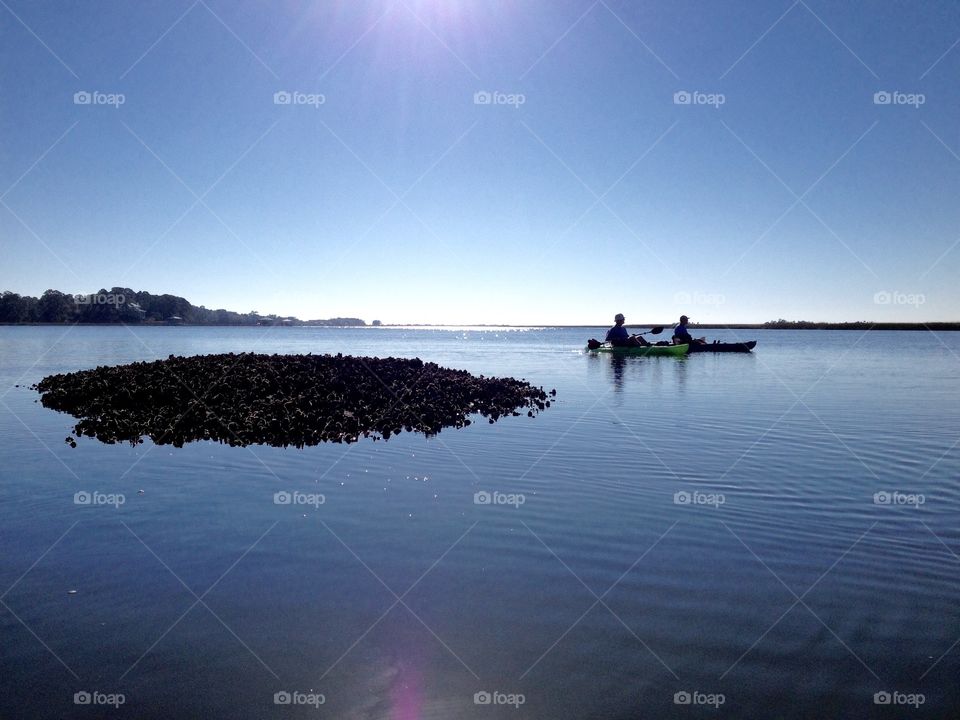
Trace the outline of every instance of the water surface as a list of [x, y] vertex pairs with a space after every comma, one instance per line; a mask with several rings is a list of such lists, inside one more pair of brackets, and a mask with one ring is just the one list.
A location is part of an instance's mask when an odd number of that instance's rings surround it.
[[[960, 336], [917, 332], [719, 331], [718, 338], [760, 340], [755, 354], [621, 359], [584, 354], [584, 341], [602, 330], [0, 327], [0, 605], [2, 717], [94, 716], [103, 710], [75, 706], [76, 692], [124, 693], [117, 716], [424, 718], [689, 717], [707, 712], [730, 717], [948, 717], [958, 714], [960, 698], [954, 679], [960, 667], [960, 452]], [[67, 447], [73, 419], [43, 408], [26, 386], [51, 373], [186, 354], [228, 351], [342, 353], [420, 358], [479, 374], [515, 376], [557, 391], [557, 403], [536, 418], [510, 417], [426, 438], [416, 435], [299, 450], [195, 443], [185, 447], [104, 445], [86, 437]], [[877, 692], [923, 694], [920, 708], [875, 706]], [[323, 706], [274, 704], [274, 694], [295, 691], [324, 698]], [[124, 495], [122, 505], [75, 505], [76, 492]], [[323, 504], [275, 504], [280, 492], [323, 497]], [[484, 691], [524, 703], [518, 707], [474, 703]], [[724, 699], [718, 709], [675, 704], [676, 692], [700, 701]], [[514, 504], [476, 503], [488, 493]]]

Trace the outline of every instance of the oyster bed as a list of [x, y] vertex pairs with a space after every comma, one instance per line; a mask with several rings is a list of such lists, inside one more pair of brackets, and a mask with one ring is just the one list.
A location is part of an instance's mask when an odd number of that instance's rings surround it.
[[[502, 416], [526, 414], [531, 417], [550, 405], [549, 393], [522, 380], [478, 376], [415, 359], [357, 357], [340, 355], [277, 355], [230, 353], [187, 357], [171, 356], [165, 360], [110, 366], [45, 377], [34, 388], [40, 392], [42, 405], [78, 417], [73, 434], [94, 437], [106, 443], [129, 442], [136, 445], [148, 436], [154, 443], [178, 446], [193, 440], [214, 440], [238, 447], [253, 444], [302, 447], [326, 442], [353, 442], [362, 437], [387, 438], [404, 430], [432, 435], [447, 427], [461, 427], [471, 424], [470, 414], [478, 414], [494, 422]], [[65, 441], [75, 447], [73, 436]]]

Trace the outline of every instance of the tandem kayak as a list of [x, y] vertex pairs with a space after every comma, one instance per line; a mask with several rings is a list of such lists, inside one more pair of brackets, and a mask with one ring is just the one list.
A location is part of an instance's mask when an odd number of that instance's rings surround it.
[[708, 343], [704, 344], [698, 343], [694, 343], [689, 346], [688, 353], [719, 352], [730, 352], [749, 353], [756, 345], [756, 340], [739, 343]]
[[593, 352], [611, 353], [616, 355], [639, 356], [682, 356], [686, 354], [688, 350], [688, 344], [679, 344], [677, 345], [655, 345], [620, 347], [615, 347], [603, 345], [599, 347], [592, 347], [588, 346], [588, 351]]

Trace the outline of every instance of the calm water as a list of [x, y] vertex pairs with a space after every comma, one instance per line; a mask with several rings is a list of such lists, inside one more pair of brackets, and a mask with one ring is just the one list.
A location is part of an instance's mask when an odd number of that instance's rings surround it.
[[[590, 333], [579, 330], [492, 331], [175, 328], [0, 328], [0, 678], [0, 717], [287, 717], [373, 718], [956, 717], [960, 698], [960, 334], [750, 331], [760, 342], [755, 354], [613, 360], [579, 351]], [[285, 353], [328, 352], [421, 358], [476, 373], [522, 377], [559, 393], [556, 404], [536, 418], [518, 417], [442, 433], [305, 449], [103, 445], [86, 437], [70, 449], [71, 418], [42, 408], [27, 386], [49, 373], [184, 354], [246, 350]], [[75, 692], [123, 693], [120, 709], [77, 707]], [[76, 505], [75, 492], [124, 495], [121, 505]], [[893, 702], [924, 702], [917, 708], [874, 705], [877, 692], [899, 693]], [[274, 694], [285, 691], [323, 705], [275, 705]], [[287, 491], [315, 504], [275, 505], [274, 494]], [[675, 693], [687, 692], [694, 703], [721, 703], [718, 708], [675, 704]], [[480, 492], [492, 493], [515, 504], [476, 504]], [[475, 693], [500, 693], [490, 705], [475, 704]]]

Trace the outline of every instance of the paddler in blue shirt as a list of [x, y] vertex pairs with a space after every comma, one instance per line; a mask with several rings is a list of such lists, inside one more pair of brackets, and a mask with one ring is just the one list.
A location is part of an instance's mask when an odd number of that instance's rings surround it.
[[639, 335], [631, 335], [624, 325], [625, 317], [622, 313], [618, 313], [615, 317], [615, 325], [607, 331], [605, 340], [615, 347], [645, 346], [651, 344]]
[[690, 334], [687, 328], [687, 324], [689, 320], [688, 316], [682, 315], [680, 318], [680, 322], [674, 329], [672, 338], [675, 345], [685, 343], [689, 344], [696, 343], [705, 343], [705, 338], [693, 338]]

